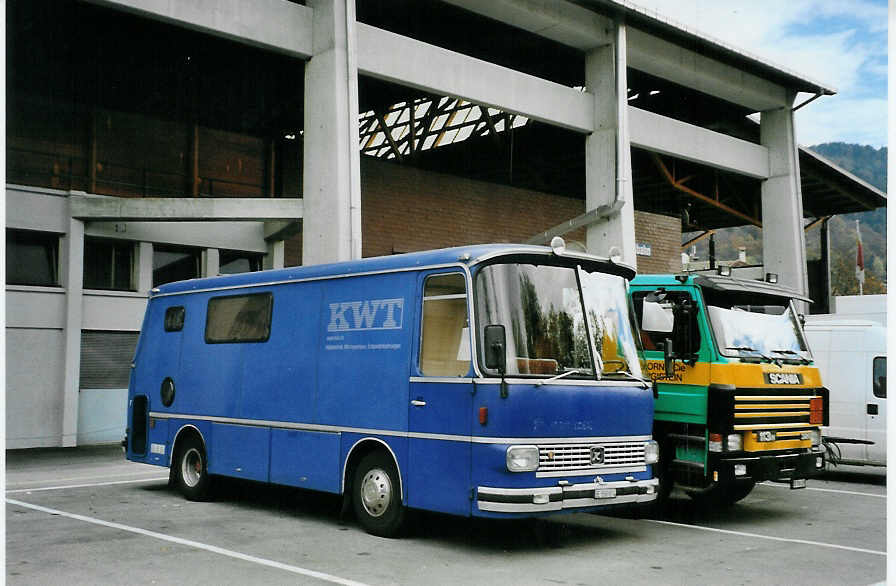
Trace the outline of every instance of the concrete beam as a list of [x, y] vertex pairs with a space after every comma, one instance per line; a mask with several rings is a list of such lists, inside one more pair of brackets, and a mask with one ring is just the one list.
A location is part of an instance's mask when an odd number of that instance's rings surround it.
[[376, 78], [425, 90], [436, 94], [459, 97], [481, 105], [492, 107], [579, 132], [588, 133], [593, 130], [593, 95], [568, 87], [399, 35], [357, 22], [358, 44], [357, 48], [358, 72]]
[[168, 222], [191, 221], [245, 221], [294, 220], [303, 217], [303, 200], [294, 198], [280, 198], [272, 199], [250, 198], [123, 198], [71, 193], [69, 197], [71, 216], [82, 220], [99, 221], [163, 221]]
[[789, 106], [788, 96], [785, 88], [739, 69], [705, 57], [695, 52], [635, 29], [628, 29], [628, 63], [629, 67], [745, 107], [755, 112]]
[[265, 222], [264, 227], [264, 238], [267, 242], [279, 240], [285, 240], [302, 233], [302, 223], [297, 221], [280, 220], [278, 221]]
[[755, 178], [764, 179], [769, 178], [769, 152], [767, 147], [739, 139], [660, 115], [629, 106], [628, 110], [630, 141], [633, 146], [703, 164], [728, 171], [732, 171]]
[[261, 48], [304, 59], [312, 55], [312, 9], [284, 0], [152, 0], [88, 0], [92, 3], [131, 13]]
[[564, 1], [546, 2], [542, 0], [492, 0], [485, 2], [478, 0], [445, 0], [450, 4], [521, 29], [568, 46], [585, 51], [613, 42], [613, 22], [609, 19], [581, 6]]

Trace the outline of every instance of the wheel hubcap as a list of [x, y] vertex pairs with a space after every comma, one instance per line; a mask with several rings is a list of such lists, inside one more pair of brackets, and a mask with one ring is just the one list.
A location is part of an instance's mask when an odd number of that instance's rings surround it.
[[384, 514], [388, 508], [391, 501], [392, 491], [391, 481], [389, 476], [383, 469], [375, 468], [367, 472], [364, 476], [361, 483], [361, 502], [366, 512], [373, 517], [378, 517]]
[[188, 487], [195, 487], [200, 481], [202, 473], [202, 459], [201, 455], [196, 448], [190, 448], [185, 454], [182, 460], [181, 471], [181, 475], [184, 482]]

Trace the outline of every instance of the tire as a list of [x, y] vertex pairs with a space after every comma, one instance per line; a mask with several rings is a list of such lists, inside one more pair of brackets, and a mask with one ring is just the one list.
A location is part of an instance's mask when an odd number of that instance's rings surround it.
[[178, 491], [187, 499], [193, 501], [204, 501], [209, 499], [211, 482], [207, 469], [207, 462], [206, 453], [201, 441], [193, 435], [184, 439], [176, 453], [172, 467], [173, 482]]
[[365, 455], [355, 469], [352, 485], [352, 501], [356, 516], [360, 524], [368, 533], [383, 537], [395, 537], [401, 533], [405, 523], [406, 511], [401, 502], [400, 479], [391, 457], [383, 452], [377, 451]]
[[745, 498], [752, 490], [755, 486], [755, 481], [747, 480], [726, 484], [718, 483], [714, 483], [708, 488], [698, 491], [687, 491], [688, 496], [700, 505], [707, 506], [729, 507]]

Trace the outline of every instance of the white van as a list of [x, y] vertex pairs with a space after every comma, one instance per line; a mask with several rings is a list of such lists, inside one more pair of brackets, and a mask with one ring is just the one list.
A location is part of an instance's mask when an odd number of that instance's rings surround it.
[[830, 391], [830, 425], [822, 429], [825, 439], [835, 442], [839, 448], [842, 462], [850, 464], [886, 465], [886, 328], [873, 321], [840, 318], [828, 315], [808, 316], [805, 330], [810, 348], [821, 374], [822, 382]]

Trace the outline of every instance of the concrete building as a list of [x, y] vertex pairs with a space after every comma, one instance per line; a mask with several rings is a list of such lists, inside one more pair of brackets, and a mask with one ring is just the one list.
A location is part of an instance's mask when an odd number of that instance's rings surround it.
[[159, 283], [193, 277], [490, 241], [546, 242], [556, 233], [603, 257], [615, 246], [625, 261], [646, 272], [680, 270], [682, 226], [688, 231], [752, 224], [763, 227], [764, 268], [797, 290], [810, 290], [803, 235], [805, 221], [885, 205], [885, 195], [795, 145], [793, 110], [835, 90], [642, 11], [625, 1], [427, 0], [216, 0], [164, 2], [145, 0], [12, 0], [7, 3], [7, 447], [63, 446], [119, 440], [123, 432], [127, 379], [148, 291]]

